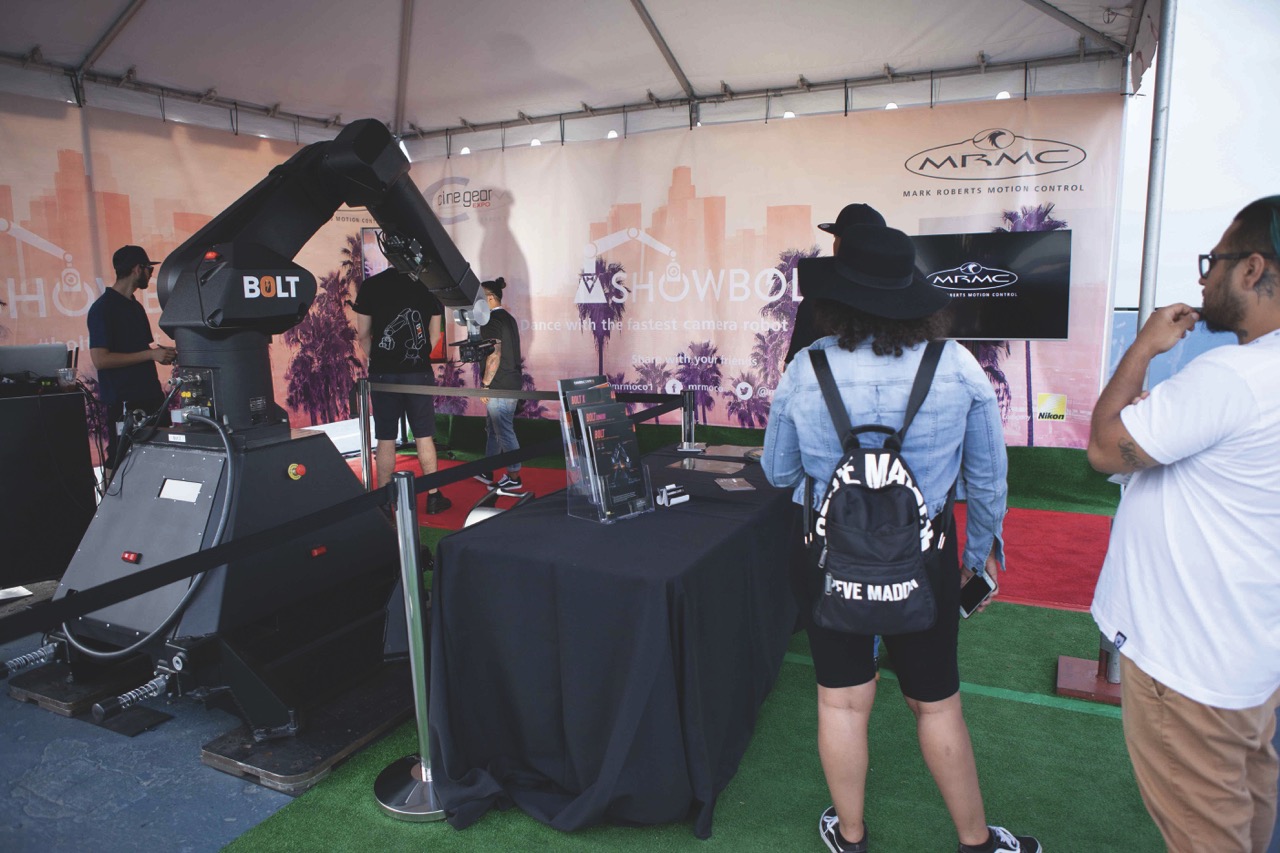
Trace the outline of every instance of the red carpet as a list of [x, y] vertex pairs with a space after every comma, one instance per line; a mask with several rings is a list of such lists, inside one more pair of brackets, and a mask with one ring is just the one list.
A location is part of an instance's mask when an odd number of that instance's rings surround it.
[[[1043, 510], [1010, 509], [1004, 525], [1007, 569], [1000, 577], [999, 601], [1083, 611], [1089, 607], [1107, 546], [1111, 519], [1107, 516]], [[486, 494], [487, 488], [476, 480], [470, 478], [447, 486], [442, 490], [454, 504], [447, 512], [433, 515], [425, 514], [425, 495], [418, 495], [419, 520], [422, 525], [446, 529], [460, 529], [474, 505]], [[526, 491], [539, 495], [562, 489], [566, 483], [564, 470], [526, 467], [520, 470]], [[422, 473], [415, 455], [399, 454], [396, 469]], [[966, 507], [959, 503], [955, 509], [960, 531], [960, 548], [964, 546], [963, 525]], [[463, 463], [441, 459], [441, 470]], [[358, 457], [348, 461], [354, 471], [359, 475], [359, 461]], [[499, 506], [508, 506], [514, 499], [499, 497]]]
[[[1088, 609], [1107, 547], [1111, 520], [1109, 516], [1043, 510], [1009, 509], [1004, 525], [1006, 569], [999, 578], [999, 601], [1084, 611]], [[966, 506], [958, 503], [956, 510], [957, 522], [964, 522]], [[963, 527], [961, 523], [960, 548], [964, 545]]]
[[[417, 495], [419, 523], [425, 526], [454, 530], [463, 528], [466, 517], [474, 506], [488, 491], [487, 487], [472, 478], [444, 486], [441, 490], [452, 502], [452, 507], [445, 512], [431, 515], [425, 513], [426, 494]], [[521, 476], [526, 492], [540, 495], [565, 488], [565, 472], [561, 470], [525, 467], [521, 468]], [[395, 471], [411, 471], [416, 477], [422, 473], [417, 457], [411, 454], [398, 454]], [[438, 469], [443, 470], [463, 463], [441, 458]], [[360, 458], [348, 459], [349, 466], [359, 477], [360, 469]], [[498, 497], [499, 507], [509, 506], [515, 498]]]

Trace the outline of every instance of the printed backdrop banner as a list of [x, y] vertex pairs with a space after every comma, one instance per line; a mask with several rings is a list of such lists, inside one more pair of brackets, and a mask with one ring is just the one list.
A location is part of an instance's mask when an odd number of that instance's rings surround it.
[[520, 321], [527, 372], [540, 389], [562, 376], [603, 372], [622, 388], [642, 391], [696, 389], [703, 422], [763, 426], [791, 332], [798, 292], [794, 267], [799, 256], [830, 253], [830, 238], [815, 226], [833, 220], [843, 205], [855, 201], [873, 204], [893, 226], [915, 235], [1070, 230], [1071, 274], [1067, 341], [983, 341], [970, 344], [998, 390], [1009, 443], [1081, 447], [1087, 442], [1088, 417], [1098, 393], [1105, 341], [1123, 104], [1115, 95], [990, 102], [672, 131], [546, 150], [548, 146], [479, 153], [415, 165], [415, 179], [481, 278], [505, 277], [507, 306]]
[[[604, 372], [623, 390], [696, 390], [702, 422], [757, 427], [765, 424], [799, 296], [794, 269], [799, 257], [830, 253], [830, 238], [816, 228], [853, 200], [872, 204], [894, 226], [914, 235], [1070, 230], [1069, 338], [1061, 341], [983, 341], [970, 343], [1000, 396], [1008, 443], [1083, 447], [1100, 382], [1105, 342], [1123, 102], [1118, 95], [1011, 100], [649, 133], [624, 139], [485, 152], [414, 164], [412, 177], [481, 279], [506, 278], [505, 305], [520, 323], [526, 386], [551, 390], [559, 378]], [[111, 280], [110, 253], [121, 244], [137, 243], [161, 258], [292, 154], [293, 145], [0, 94], [0, 141], [5, 151], [0, 194], [0, 345], [61, 341], [87, 348], [84, 314]], [[368, 212], [342, 209], [297, 257], [320, 282], [320, 296], [308, 317], [271, 346], [276, 396], [298, 427], [348, 417], [350, 385], [363, 372], [347, 301], [378, 262]], [[473, 365], [438, 365], [443, 384], [476, 386]], [[152, 289], [142, 295], [160, 341], [160, 307]], [[552, 417], [554, 408], [530, 402], [523, 414]], [[461, 411], [454, 398], [438, 398], [445, 410]], [[92, 381], [87, 351], [79, 366]]]

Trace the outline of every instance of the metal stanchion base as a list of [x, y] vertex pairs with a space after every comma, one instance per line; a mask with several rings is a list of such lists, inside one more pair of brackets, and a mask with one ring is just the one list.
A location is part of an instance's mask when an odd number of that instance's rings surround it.
[[1059, 695], [1119, 706], [1120, 702], [1120, 684], [1107, 681], [1104, 674], [1100, 674], [1099, 662], [1066, 656], [1059, 656], [1057, 673], [1056, 692]]
[[706, 444], [701, 442], [684, 442], [676, 447], [676, 451], [683, 453], [703, 453], [706, 449]]
[[374, 785], [374, 793], [381, 809], [390, 816], [402, 820], [414, 822], [427, 822], [443, 819], [445, 814], [438, 801], [429, 767], [425, 767], [419, 756], [409, 755], [387, 766], [378, 776]]

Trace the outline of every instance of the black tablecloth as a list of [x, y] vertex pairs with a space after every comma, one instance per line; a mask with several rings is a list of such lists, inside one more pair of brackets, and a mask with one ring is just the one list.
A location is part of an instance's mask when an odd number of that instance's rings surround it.
[[567, 831], [603, 821], [652, 825], [694, 817], [694, 834], [709, 837], [715, 798], [733, 776], [750, 738], [760, 705], [775, 681], [796, 615], [786, 578], [787, 534], [795, 510], [787, 491], [770, 488], [758, 466], [748, 463], [740, 475], [756, 486], [754, 491], [724, 492], [714, 481], [718, 474], [668, 468], [682, 456], [667, 450], [646, 458], [654, 488], [675, 482], [688, 488], [692, 501], [607, 525], [567, 516], [565, 492], [553, 493], [453, 534], [440, 541], [434, 576], [429, 715], [433, 778], [451, 824], [465, 828], [492, 806], [513, 803], [551, 826]]

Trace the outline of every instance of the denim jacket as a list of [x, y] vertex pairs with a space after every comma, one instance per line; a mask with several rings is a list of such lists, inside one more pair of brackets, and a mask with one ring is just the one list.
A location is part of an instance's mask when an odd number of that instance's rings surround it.
[[[1007, 458], [995, 392], [980, 365], [965, 348], [951, 341], [944, 347], [930, 391], [907, 433], [903, 451], [934, 516], [943, 510], [950, 485], [960, 477], [959, 494], [968, 500], [964, 566], [981, 570], [994, 542], [997, 556], [1003, 568], [1002, 526], [1007, 504]], [[794, 502], [803, 503], [805, 473], [814, 479], [815, 508], [821, 501], [826, 485], [843, 452], [807, 352], [800, 351], [781, 379], [773, 399], [764, 442], [763, 470], [774, 486], [795, 486]], [[818, 339], [809, 349], [825, 349], [853, 427], [873, 423], [900, 428], [912, 384], [924, 350], [924, 343], [906, 350], [901, 358], [874, 355], [869, 340], [852, 351], [840, 349], [835, 336]], [[879, 446], [883, 437], [873, 433], [859, 438], [867, 446]]]

